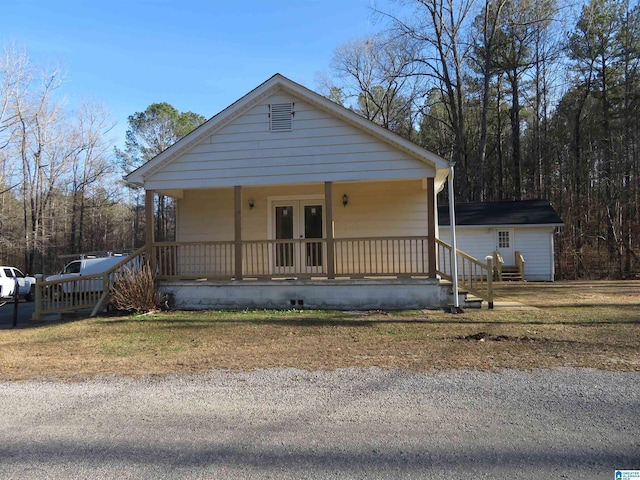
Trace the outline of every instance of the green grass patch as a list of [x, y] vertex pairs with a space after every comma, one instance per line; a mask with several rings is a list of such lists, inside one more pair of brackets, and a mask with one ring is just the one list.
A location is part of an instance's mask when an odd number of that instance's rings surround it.
[[111, 316], [92, 319], [65, 318], [60, 322], [34, 324], [24, 329], [3, 331], [0, 337], [0, 378], [5, 380], [48, 377], [71, 378], [105, 374], [128, 375], [160, 375], [183, 371], [203, 371], [220, 368], [241, 370], [276, 367], [323, 369], [354, 367], [398, 368], [425, 371], [436, 369], [465, 368], [483, 369], [570, 366], [630, 370], [640, 370], [640, 307], [638, 303], [639, 281], [634, 287], [614, 288], [605, 282], [600, 289], [597, 282], [574, 290], [565, 285], [549, 284], [519, 284], [500, 286], [498, 299], [534, 303], [537, 309], [519, 310], [471, 310], [455, 315], [439, 311], [410, 311], [394, 312], [372, 311], [346, 312], [302, 310], [262, 310], [171, 312], [148, 315]]

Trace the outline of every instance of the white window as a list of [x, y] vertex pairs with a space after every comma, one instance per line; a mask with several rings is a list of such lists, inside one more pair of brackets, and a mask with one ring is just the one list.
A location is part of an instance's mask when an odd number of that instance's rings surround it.
[[269, 107], [270, 131], [275, 132], [281, 132], [292, 131], [293, 126], [294, 108], [294, 103], [283, 103], [281, 104], [270, 104]]
[[508, 229], [507, 231], [499, 231], [498, 234], [498, 248], [505, 249], [511, 248], [510, 247], [510, 237]]

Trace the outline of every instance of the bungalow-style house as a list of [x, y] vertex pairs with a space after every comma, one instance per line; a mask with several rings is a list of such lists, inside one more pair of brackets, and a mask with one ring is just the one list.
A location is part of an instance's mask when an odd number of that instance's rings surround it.
[[[531, 281], [553, 281], [555, 272], [554, 249], [554, 232], [564, 224], [556, 211], [546, 200], [517, 201], [456, 203], [455, 210], [457, 248], [478, 259], [483, 259], [488, 255], [504, 261], [501, 267], [504, 272], [505, 279], [509, 277]], [[447, 241], [451, 234], [449, 210], [447, 206], [438, 206], [438, 214], [441, 238]], [[499, 260], [494, 264], [500, 268]]]
[[[451, 285], [442, 279], [451, 278], [451, 247], [438, 239], [436, 196], [446, 180], [450, 166], [442, 158], [288, 79], [278, 73], [125, 178], [146, 190], [147, 239], [146, 254], [155, 267], [163, 289], [173, 295], [177, 308], [288, 308], [297, 307], [350, 309], [441, 308], [452, 302]], [[175, 242], [157, 242], [153, 237], [153, 201], [155, 193], [177, 198], [177, 237]]]

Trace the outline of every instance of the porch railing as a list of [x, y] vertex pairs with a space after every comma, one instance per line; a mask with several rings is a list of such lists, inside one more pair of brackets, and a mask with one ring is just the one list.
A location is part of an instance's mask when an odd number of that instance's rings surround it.
[[401, 277], [420, 276], [429, 275], [428, 252], [428, 237], [402, 237], [334, 239], [335, 247], [336, 274], [353, 276], [387, 276], [392, 275]]
[[[344, 238], [334, 239], [334, 276], [339, 277], [359, 278], [382, 276], [409, 277], [429, 277], [438, 275], [444, 279], [452, 281], [452, 247], [445, 242], [435, 239], [437, 267], [433, 273], [429, 268], [429, 237], [407, 237], [361, 238]], [[327, 239], [288, 239], [276, 240], [242, 241], [242, 277], [262, 279], [327, 277]], [[164, 242], [154, 244], [159, 279], [235, 279], [235, 242]], [[493, 308], [493, 263], [491, 257], [484, 263], [458, 250], [458, 280], [464, 289], [488, 302]]]
[[[428, 247], [428, 237], [343, 238], [333, 240], [333, 273], [337, 276], [347, 276], [352, 278], [382, 276], [429, 276]], [[328, 275], [327, 239], [285, 239], [281, 240], [242, 241], [242, 277], [255, 278], [272, 278], [287, 277], [306, 278]], [[231, 241], [217, 242], [170, 242], [154, 243], [154, 249], [159, 279], [231, 279], [235, 277], [235, 243]]]
[[144, 260], [145, 247], [142, 247], [120, 261], [105, 272], [51, 281], [47, 281], [39, 278], [35, 286], [35, 307], [33, 319], [38, 321], [44, 314], [82, 310], [92, 308], [91, 316], [95, 316], [102, 307], [107, 303], [112, 285], [120, 276], [124, 274], [126, 269], [141, 265]]
[[[440, 277], [452, 281], [452, 247], [444, 242], [435, 238], [437, 268], [430, 272], [429, 246], [430, 238], [425, 236], [407, 237], [361, 238], [342, 238], [333, 240], [333, 272], [336, 277], [360, 278], [382, 276], [411, 277]], [[299, 278], [324, 277], [328, 275], [327, 239], [296, 239], [290, 240], [242, 241], [242, 278]], [[216, 242], [159, 242], [152, 246], [158, 279], [231, 279], [235, 277], [235, 241]], [[93, 308], [92, 316], [107, 302], [111, 286], [129, 265], [144, 262], [145, 246], [103, 273], [48, 282], [44, 279], [36, 283], [36, 300], [34, 319], [51, 312], [60, 312]], [[485, 264], [458, 250], [458, 277], [463, 288], [488, 302], [493, 308], [492, 267], [491, 257]]]
[[[493, 262], [490, 256], [486, 258], [486, 264], [457, 249], [457, 264], [458, 270], [457, 275], [460, 286], [476, 296], [488, 302], [489, 308], [493, 308]], [[443, 278], [447, 280], [453, 281], [453, 247], [440, 239], [436, 239], [437, 254], [439, 259], [437, 272]]]

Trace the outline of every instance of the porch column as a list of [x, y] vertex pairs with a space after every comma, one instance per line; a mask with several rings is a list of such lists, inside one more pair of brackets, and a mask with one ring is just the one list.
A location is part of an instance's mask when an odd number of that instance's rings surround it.
[[156, 259], [154, 253], [155, 234], [154, 213], [154, 190], [145, 190], [145, 237], [146, 255], [147, 261], [153, 272], [156, 272]]
[[435, 241], [436, 237], [436, 214], [435, 195], [434, 178], [432, 177], [427, 179], [428, 221], [428, 274], [430, 278], [436, 278], [436, 245]]
[[333, 218], [332, 189], [332, 182], [325, 182], [325, 188], [326, 230], [326, 247], [327, 253], [326, 257], [327, 265], [327, 276], [330, 280], [335, 278], [335, 263]]
[[241, 281], [243, 277], [242, 272], [242, 223], [241, 219], [242, 205], [242, 186], [234, 186], [234, 208], [235, 226], [234, 230], [235, 250], [235, 279]]

